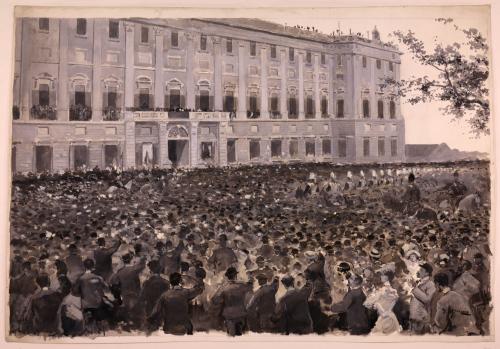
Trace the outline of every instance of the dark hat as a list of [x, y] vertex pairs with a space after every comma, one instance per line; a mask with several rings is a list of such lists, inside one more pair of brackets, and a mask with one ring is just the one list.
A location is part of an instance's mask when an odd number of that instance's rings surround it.
[[233, 267], [230, 267], [226, 270], [225, 275], [226, 277], [231, 278], [237, 275], [238, 273], [237, 269]]

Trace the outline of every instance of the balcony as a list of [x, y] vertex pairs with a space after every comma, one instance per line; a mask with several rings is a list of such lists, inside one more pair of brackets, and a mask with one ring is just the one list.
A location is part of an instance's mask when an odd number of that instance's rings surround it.
[[43, 120], [56, 120], [57, 118], [57, 110], [55, 106], [43, 105], [33, 105], [30, 111], [30, 114], [32, 119]]
[[103, 109], [103, 120], [106, 121], [117, 121], [121, 119], [122, 119], [122, 112], [121, 108], [111, 107], [108, 106]]
[[230, 118], [230, 112], [209, 112], [177, 111], [134, 111], [134, 117], [135, 121], [166, 121], [170, 119], [183, 120], [210, 121], [228, 121]]
[[280, 111], [271, 111], [269, 112], [270, 118], [271, 119], [282, 119], [282, 115], [281, 115]]
[[168, 114], [168, 118], [171, 119], [189, 119], [189, 111], [169, 111]]
[[250, 119], [258, 119], [260, 116], [260, 111], [249, 111], [251, 110], [247, 111], [247, 118]]
[[88, 121], [91, 119], [92, 115], [92, 111], [91, 107], [84, 105], [71, 105], [70, 108], [69, 120], [72, 121]]

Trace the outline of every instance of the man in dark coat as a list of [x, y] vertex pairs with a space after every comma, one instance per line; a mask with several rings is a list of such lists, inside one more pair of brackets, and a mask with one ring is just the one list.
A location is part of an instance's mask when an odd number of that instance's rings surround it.
[[114, 244], [111, 247], [105, 248], [106, 242], [104, 238], [100, 238], [96, 241], [99, 247], [94, 251], [95, 268], [94, 273], [102, 277], [106, 282], [113, 273], [112, 266], [112, 256], [118, 249], [121, 244], [121, 239], [116, 240]]
[[406, 188], [405, 192], [402, 198], [403, 208], [404, 206], [404, 212], [410, 215], [414, 215], [420, 206], [420, 202], [421, 196], [420, 191], [418, 187], [415, 183], [415, 176], [412, 172], [408, 177], [408, 184]]
[[275, 277], [270, 285], [269, 285], [267, 276], [261, 274], [257, 276], [257, 278], [260, 288], [251, 297], [247, 307], [250, 330], [254, 332], [273, 332], [274, 328], [274, 324], [271, 320], [276, 304], [275, 296], [279, 286], [279, 278]]
[[286, 334], [310, 334], [313, 330], [313, 326], [312, 319], [310, 314], [308, 300], [312, 290], [312, 286], [309, 282], [300, 289], [296, 289], [293, 277], [289, 276], [284, 276], [281, 281], [287, 291], [283, 297], [279, 300], [274, 312], [273, 319], [275, 322], [279, 322], [278, 328], [279, 332]]
[[332, 311], [335, 313], [346, 313], [347, 324], [350, 334], [355, 335], [361, 335], [368, 334], [371, 329], [367, 310], [363, 305], [366, 299], [366, 296], [361, 287], [363, 280], [361, 276], [353, 275], [349, 280], [349, 289], [340, 303], [337, 303], [332, 306]]
[[227, 333], [231, 336], [237, 336], [242, 335], [246, 326], [247, 314], [245, 302], [249, 294], [252, 290], [253, 284], [253, 279], [248, 282], [237, 281], [236, 278], [238, 271], [233, 267], [229, 267], [225, 274], [228, 282], [220, 286], [212, 298], [212, 303], [216, 306], [221, 309], [221, 314], [225, 322]]
[[228, 269], [228, 268], [236, 265], [238, 261], [235, 252], [231, 248], [227, 246], [227, 237], [225, 234], [221, 234], [219, 238], [219, 248], [215, 249], [212, 255], [209, 259], [208, 264], [214, 268], [217, 273]]
[[25, 316], [25, 323], [28, 328], [28, 332], [35, 334], [46, 334], [53, 335], [58, 332], [58, 310], [63, 298], [69, 293], [69, 288], [66, 287], [62, 290], [49, 290], [50, 280], [48, 274], [40, 274], [35, 280], [40, 288], [31, 298], [27, 309], [27, 313]]
[[154, 308], [149, 318], [150, 324], [156, 329], [159, 324], [162, 324], [164, 333], [180, 335], [189, 334], [193, 334], [193, 327], [189, 312], [189, 303], [197, 296], [203, 292], [204, 288], [203, 278], [201, 273], [197, 274], [197, 282], [195, 286], [189, 289], [182, 287], [182, 274], [175, 272], [171, 274], [169, 279], [171, 288], [162, 294]]
[[132, 258], [128, 253], [122, 256], [122, 260], [125, 265], [113, 275], [110, 280], [110, 285], [121, 297], [125, 320], [129, 320], [133, 323], [137, 325], [141, 316], [142, 307], [138, 307], [139, 303], [139, 298], [141, 287], [139, 276], [145, 266], [145, 257], [141, 258], [140, 262], [132, 266], [130, 265]]
[[35, 275], [31, 268], [31, 264], [28, 260], [22, 263], [22, 271], [20, 275], [10, 280], [9, 288], [10, 326], [10, 331], [14, 332], [19, 331], [23, 321], [22, 314], [26, 311], [26, 307], [29, 297], [34, 294], [38, 287], [35, 280]]
[[76, 245], [71, 243], [68, 248], [69, 254], [65, 260], [68, 270], [67, 276], [72, 283], [75, 283], [78, 279], [85, 271], [82, 258], [80, 254]]
[[151, 275], [144, 283], [141, 291], [140, 298], [141, 302], [144, 307], [144, 309], [146, 316], [150, 316], [151, 313], [158, 300], [163, 293], [169, 289], [169, 282], [164, 278], [160, 275], [161, 271], [161, 266], [158, 260], [153, 260], [148, 263], [148, 265]]

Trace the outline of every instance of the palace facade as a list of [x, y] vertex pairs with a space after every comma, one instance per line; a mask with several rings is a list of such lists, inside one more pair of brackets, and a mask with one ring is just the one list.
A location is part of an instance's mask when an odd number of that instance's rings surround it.
[[404, 160], [405, 134], [399, 99], [382, 85], [386, 78], [400, 79], [400, 53], [393, 47], [380, 41], [380, 34], [374, 29], [370, 39], [357, 35], [329, 35], [254, 19], [95, 19], [18, 18], [16, 24], [16, 37], [13, 116], [12, 168], [15, 172], [63, 171], [69, 169], [115, 166], [126, 168], [157, 165], [161, 167], [180, 166], [186, 167], [221, 166], [236, 164], [306, 161], [320, 161], [340, 163], [378, 162], [400, 162]]

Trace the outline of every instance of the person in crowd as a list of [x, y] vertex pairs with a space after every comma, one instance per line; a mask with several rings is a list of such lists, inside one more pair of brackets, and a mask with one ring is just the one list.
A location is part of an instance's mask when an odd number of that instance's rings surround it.
[[404, 206], [404, 212], [410, 215], [414, 215], [419, 208], [420, 204], [421, 195], [419, 187], [415, 184], [415, 176], [412, 172], [408, 176], [408, 183], [406, 187], [405, 192], [402, 198], [402, 202]]
[[411, 292], [412, 296], [410, 304], [410, 331], [415, 334], [423, 334], [429, 332], [431, 323], [430, 315], [431, 307], [431, 301], [436, 289], [435, 285], [431, 278], [433, 270], [432, 266], [427, 263], [423, 263], [417, 275], [419, 280]]
[[249, 329], [254, 332], [273, 332], [275, 327], [272, 318], [276, 304], [276, 295], [279, 285], [279, 277], [274, 277], [271, 283], [268, 283], [267, 275], [259, 274], [257, 280], [260, 287], [251, 297], [247, 305]]
[[95, 263], [95, 268], [94, 273], [99, 276], [101, 276], [106, 282], [113, 273], [112, 264], [112, 258], [113, 254], [117, 251], [121, 244], [121, 240], [117, 239], [112, 246], [106, 248], [106, 240], [102, 237], [98, 237], [97, 242], [98, 248], [94, 251], [93, 255]]
[[153, 309], [161, 295], [168, 290], [170, 285], [169, 281], [161, 276], [161, 266], [158, 260], [155, 259], [148, 262], [148, 266], [151, 276], [146, 280], [144, 282], [142, 286], [140, 295], [139, 297], [141, 305], [143, 306], [146, 317], [150, 316], [153, 310]]
[[238, 260], [235, 253], [231, 248], [227, 246], [227, 239], [228, 241], [227, 235], [221, 234], [219, 237], [219, 248], [215, 249], [211, 257], [209, 258], [208, 263], [217, 273], [226, 270], [231, 267], [237, 265]]

